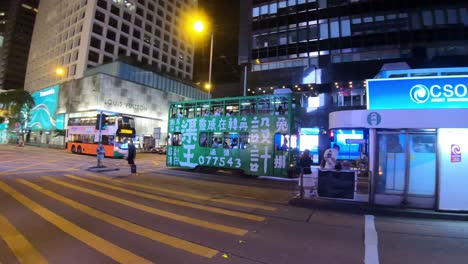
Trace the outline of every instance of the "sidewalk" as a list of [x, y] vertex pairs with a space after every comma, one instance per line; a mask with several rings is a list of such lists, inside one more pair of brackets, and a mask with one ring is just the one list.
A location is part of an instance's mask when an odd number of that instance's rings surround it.
[[297, 197], [290, 200], [289, 204], [294, 206], [312, 209], [335, 211], [358, 214], [368, 214], [384, 216], [404, 217], [415, 218], [434, 219], [468, 221], [468, 212], [452, 213], [454, 212], [443, 212], [431, 210], [419, 209], [413, 209], [393, 207], [384, 206], [370, 205], [368, 203], [347, 201], [316, 198], [301, 198]]

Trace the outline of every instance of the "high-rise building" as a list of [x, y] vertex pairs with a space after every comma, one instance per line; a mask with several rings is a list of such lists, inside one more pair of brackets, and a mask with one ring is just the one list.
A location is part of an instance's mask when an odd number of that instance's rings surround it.
[[250, 94], [265, 93], [276, 87], [288, 87], [297, 92], [309, 91], [317, 88], [337, 94], [335, 100], [337, 104], [348, 104], [352, 102], [364, 105], [363, 101], [364, 80], [375, 76], [385, 64], [405, 68], [420, 68], [465, 66], [468, 59], [468, 11], [465, 0], [302, 0], [254, 0], [241, 2], [239, 64], [250, 66], [249, 81]]
[[2, 0], [0, 3], [0, 90], [23, 89], [27, 62], [31, 40], [35, 18], [37, 13], [38, 0]]
[[[69, 80], [83, 77], [85, 70], [101, 64], [109, 63], [121, 57], [129, 57], [160, 72], [165, 73], [180, 79], [191, 80], [193, 72], [193, 44], [183, 30], [181, 24], [185, 13], [190, 11], [197, 6], [197, 0], [66, 0], [42, 0], [40, 4], [32, 41], [25, 84], [25, 89], [29, 91], [35, 91], [54, 84]], [[63, 68], [63, 75], [59, 75], [54, 72], [58, 68]]]

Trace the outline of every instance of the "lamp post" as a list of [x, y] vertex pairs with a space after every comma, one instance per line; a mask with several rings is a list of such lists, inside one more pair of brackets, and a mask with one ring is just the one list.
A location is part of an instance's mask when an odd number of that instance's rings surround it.
[[[208, 91], [209, 98], [211, 98], [211, 94], [212, 84], [211, 80], [212, 72], [213, 49], [214, 43], [214, 35], [213, 31], [211, 31], [210, 36], [210, 52], [209, 65], [208, 82], [205, 86], [205, 87]], [[193, 30], [198, 33], [202, 33], [205, 29], [204, 21], [200, 20], [196, 20], [193, 24]]]
[[214, 35], [213, 32], [211, 32], [210, 37], [210, 53], [209, 70], [209, 77], [208, 82], [209, 88], [208, 92], [209, 94], [209, 98], [211, 98], [211, 82], [212, 68], [213, 50]]

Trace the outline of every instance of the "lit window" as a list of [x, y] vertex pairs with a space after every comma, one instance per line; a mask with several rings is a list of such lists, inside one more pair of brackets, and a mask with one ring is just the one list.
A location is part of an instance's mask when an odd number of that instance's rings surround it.
[[253, 8], [252, 16], [255, 17], [259, 16], [259, 7], [254, 7], [256, 8]]
[[270, 7], [270, 14], [274, 14], [277, 13], [277, 5], [275, 2], [274, 4], [270, 4], [269, 9]]

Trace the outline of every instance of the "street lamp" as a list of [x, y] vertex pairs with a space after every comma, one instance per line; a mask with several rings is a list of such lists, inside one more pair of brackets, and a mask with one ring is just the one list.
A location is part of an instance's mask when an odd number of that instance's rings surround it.
[[[205, 89], [208, 89], [208, 94], [211, 99], [211, 92], [212, 84], [211, 80], [212, 70], [213, 48], [214, 36], [213, 32], [211, 29], [210, 38], [210, 54], [209, 67], [208, 82], [205, 86]], [[198, 19], [194, 21], [193, 26], [193, 30], [198, 33], [202, 33], [205, 29], [205, 24], [202, 20]]]
[[58, 76], [62, 77], [64, 75], [65, 71], [62, 67], [59, 67], [55, 69], [55, 74]]

